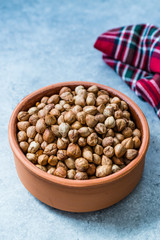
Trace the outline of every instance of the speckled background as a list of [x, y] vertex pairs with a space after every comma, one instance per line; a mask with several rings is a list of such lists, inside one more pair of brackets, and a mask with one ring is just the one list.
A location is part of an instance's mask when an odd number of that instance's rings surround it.
[[[1, 92], [0, 97], [1, 101], [0, 108], [0, 191], [0, 240], [30, 240], [34, 239], [43, 240], [67, 240], [71, 239], [78, 240], [124, 239], [159, 240], [160, 236], [160, 141], [160, 129], [159, 120], [150, 106], [138, 98], [112, 70], [103, 63], [100, 52], [96, 51], [93, 46], [97, 36], [108, 29], [124, 25], [140, 23], [147, 23], [160, 24], [160, 7], [159, 0], [138, 0], [130, 1], [110, 0], [106, 1], [102, 0], [80, 0], [76, 1], [54, 0], [26, 0], [0, 0], [0, 80]], [[8, 143], [7, 130], [10, 116], [15, 106], [24, 96], [41, 87], [54, 83], [64, 81], [78, 81], [76, 80], [98, 82], [115, 88], [126, 94], [138, 104], [144, 113], [149, 123], [151, 137], [149, 149], [146, 158], [146, 163], [143, 178], [134, 191], [124, 200], [112, 207], [97, 212], [81, 214], [69, 213], [50, 208], [36, 199], [24, 188], [16, 174], [12, 153]]]

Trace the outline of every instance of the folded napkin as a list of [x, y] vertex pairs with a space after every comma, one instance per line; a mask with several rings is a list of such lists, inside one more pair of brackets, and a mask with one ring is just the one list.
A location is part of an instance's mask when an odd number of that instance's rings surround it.
[[152, 25], [146, 24], [138, 24], [140, 25], [135, 25], [117, 28], [108, 31], [99, 36], [94, 45], [95, 48], [103, 52], [103, 59], [107, 65], [109, 65], [115, 72], [119, 74], [122, 78], [137, 95], [142, 99], [146, 101], [151, 104], [160, 119], [160, 29]]

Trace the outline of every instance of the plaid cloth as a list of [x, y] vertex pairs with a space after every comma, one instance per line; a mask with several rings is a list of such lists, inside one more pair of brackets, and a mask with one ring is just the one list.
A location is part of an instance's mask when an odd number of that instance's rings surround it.
[[113, 29], [106, 32], [99, 36], [94, 45], [95, 48], [103, 52], [103, 59], [105, 63], [115, 70], [136, 94], [142, 99], [146, 101], [151, 104], [160, 119], [160, 29], [152, 25], [146, 24], [138, 24], [140, 25], [135, 25]]

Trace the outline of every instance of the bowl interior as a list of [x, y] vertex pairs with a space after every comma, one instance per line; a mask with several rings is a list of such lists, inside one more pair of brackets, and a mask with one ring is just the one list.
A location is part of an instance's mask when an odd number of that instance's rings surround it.
[[[65, 82], [51, 85], [40, 89], [32, 93], [27, 96], [18, 104], [13, 113], [10, 121], [9, 128], [9, 138], [11, 147], [15, 155], [17, 153], [21, 159], [30, 168], [30, 170], [42, 177], [44, 177], [52, 181], [52, 179], [62, 184], [72, 183], [73, 186], [77, 186], [77, 184], [87, 184], [88, 185], [90, 181], [92, 184], [97, 183], [104, 182], [107, 178], [109, 182], [109, 180], [113, 180], [116, 178], [121, 177], [121, 175], [125, 174], [132, 169], [145, 154], [147, 150], [149, 142], [149, 130], [148, 125], [146, 119], [144, 115], [138, 106], [130, 99], [122, 93], [112, 88], [108, 87], [104, 85], [88, 82]], [[87, 88], [93, 85], [97, 85], [101, 89], [107, 90], [111, 96], [117, 96], [123, 100], [127, 102], [130, 111], [133, 119], [136, 124], [137, 128], [141, 129], [142, 137], [142, 143], [140, 147], [138, 156], [130, 163], [126, 167], [122, 169], [118, 172], [103, 178], [88, 180], [84, 180], [82, 181], [78, 180], [62, 179], [54, 176], [50, 176], [50, 175], [40, 170], [31, 163], [25, 156], [21, 150], [18, 144], [16, 135], [17, 133], [17, 116], [18, 112], [23, 110], [27, 110], [31, 107], [37, 102], [44, 96], [50, 96], [59, 92], [59, 91], [63, 86], [67, 86], [74, 90], [77, 85], [83, 85]]]

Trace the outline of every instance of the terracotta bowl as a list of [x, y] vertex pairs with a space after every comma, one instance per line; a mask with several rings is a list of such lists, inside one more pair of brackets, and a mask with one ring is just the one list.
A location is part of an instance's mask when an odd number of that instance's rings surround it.
[[[9, 125], [9, 140], [13, 153], [18, 176], [23, 184], [31, 194], [46, 204], [58, 209], [73, 212], [87, 212], [102, 209], [111, 206], [124, 198], [134, 189], [140, 180], [144, 169], [145, 157], [149, 143], [149, 129], [146, 118], [138, 106], [129, 98], [127, 96], [116, 90], [107, 86], [89, 82], [66, 82], [62, 83], [54, 84], [40, 89], [26, 96], [16, 107], [11, 117]], [[124, 168], [118, 172], [103, 178], [87, 180], [73, 180], [60, 178], [49, 174], [40, 170], [25, 157], [18, 144], [16, 136], [17, 130], [16, 125], [18, 111], [25, 110], [32, 106], [44, 96], [49, 96], [58, 92], [62, 86], [67, 86], [73, 89], [78, 85], [83, 85], [86, 87], [96, 85], [101, 89], [107, 90], [111, 96], [117, 96], [126, 101], [128, 104], [134, 120], [142, 133], [142, 143], [137, 158]]]

